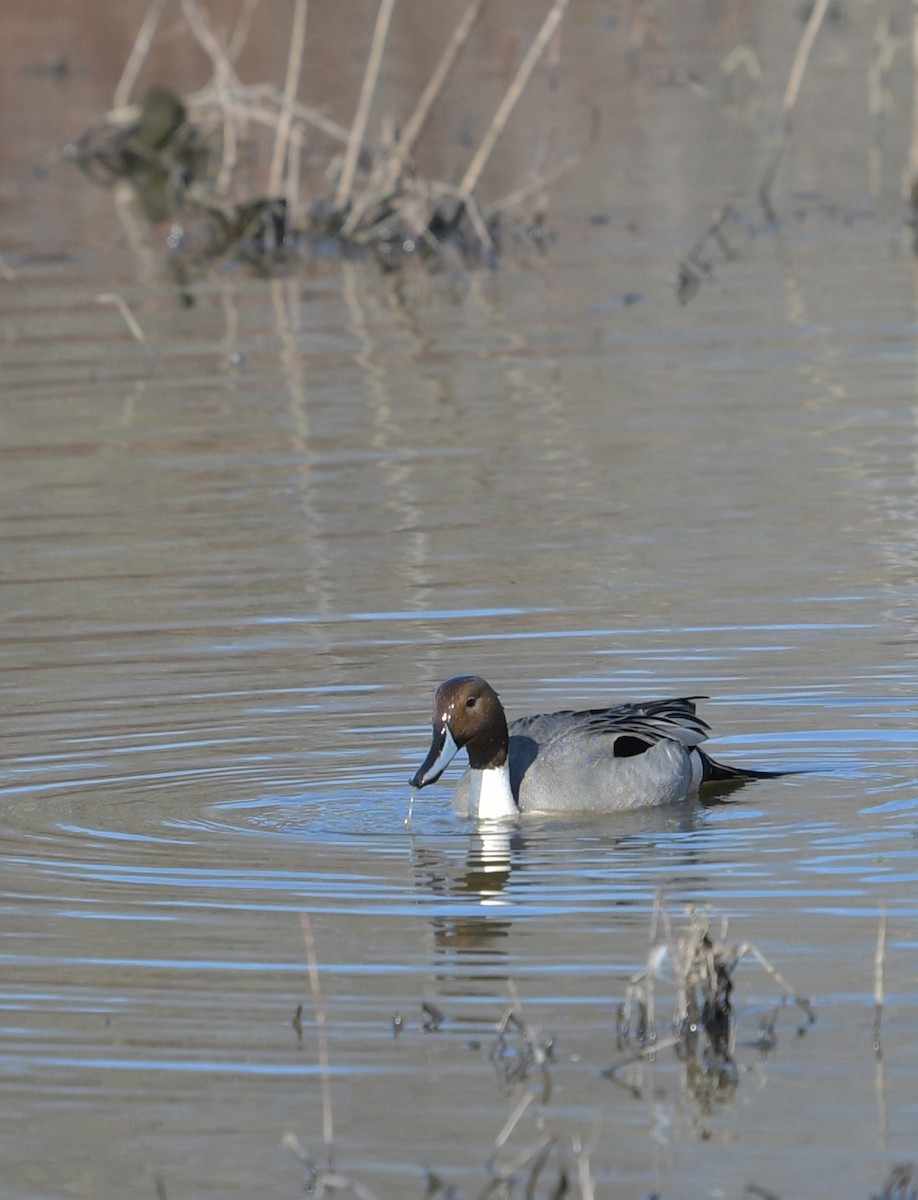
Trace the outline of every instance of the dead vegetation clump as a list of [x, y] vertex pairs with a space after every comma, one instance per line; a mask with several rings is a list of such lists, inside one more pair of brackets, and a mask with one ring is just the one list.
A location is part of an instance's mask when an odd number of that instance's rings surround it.
[[[395, 1], [381, 0], [353, 120], [348, 128], [298, 99], [307, 33], [307, 0], [294, 0], [285, 84], [242, 84], [235, 66], [255, 18], [258, 0], [245, 0], [235, 30], [225, 40], [218, 36], [200, 0], [152, 0], [115, 94], [113, 108], [69, 148], [71, 157], [98, 183], [128, 181], [150, 221], [171, 221], [170, 250], [198, 262], [234, 254], [266, 270], [322, 244], [344, 254], [372, 252], [388, 268], [415, 256], [434, 264], [450, 249], [468, 264], [494, 264], [499, 258], [506, 214], [533, 200], [538, 210], [546, 185], [576, 161], [570, 157], [504, 198], [485, 206], [478, 196], [479, 183], [498, 140], [539, 63], [554, 40], [569, 0], [553, 0], [488, 126], [456, 183], [423, 176], [413, 160], [418, 142], [488, 0], [470, 0], [406, 120], [385, 123], [378, 144], [369, 144], [368, 129]], [[162, 86], [149, 87], [137, 103], [130, 99], [170, 3], [179, 3], [186, 30], [202, 47], [212, 65], [212, 80], [195, 94], [180, 98]], [[305, 159], [323, 164], [321, 191], [302, 194]], [[542, 217], [538, 213], [522, 227], [530, 241], [542, 241]], [[253, 160], [267, 164], [255, 182], [249, 182]]]
[[[738, 1080], [735, 1056], [737, 1025], [732, 996], [736, 971], [742, 959], [753, 958], [783, 992], [782, 1003], [763, 1018], [755, 1046], [763, 1056], [777, 1045], [776, 1027], [779, 1014], [790, 999], [802, 1013], [803, 1023], [797, 1029], [798, 1037], [816, 1020], [810, 1000], [792, 988], [752, 942], [727, 944], [727, 921], [722, 919], [718, 933], [713, 930], [710, 916], [699, 909], [690, 909], [688, 924], [682, 934], [674, 934], [666, 904], [657, 897], [646, 965], [633, 976], [617, 1015], [616, 1040], [621, 1059], [604, 1072], [616, 1081], [626, 1065], [660, 1054], [664, 1049], [673, 1048], [682, 1068], [684, 1086], [703, 1112], [709, 1113], [714, 1102], [732, 1095]], [[659, 1035], [657, 984], [665, 961], [669, 961], [674, 996], [668, 1036]]]

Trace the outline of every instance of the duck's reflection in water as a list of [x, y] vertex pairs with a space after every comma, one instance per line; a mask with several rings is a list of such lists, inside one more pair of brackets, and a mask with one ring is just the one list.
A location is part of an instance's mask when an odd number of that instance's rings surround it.
[[[612, 869], [617, 879], [634, 878], [634, 886], [609, 899], [610, 906], [630, 907], [636, 903], [645, 904], [657, 886], [676, 886], [688, 870], [696, 884], [704, 853], [691, 837], [666, 846], [666, 877], [659, 877], [659, 840], [693, 832], [704, 822], [704, 808], [686, 804], [617, 815], [614, 831], [594, 819], [557, 817], [514, 823], [481, 823], [469, 832], [462, 855], [456, 852], [459, 841], [431, 843], [418, 839], [411, 848], [415, 887], [427, 906], [432, 937], [432, 967], [440, 994], [506, 996], [506, 980], [519, 971], [519, 963], [510, 960], [510, 936], [515, 922], [531, 915], [528, 902], [538, 891], [553, 895], [563, 905], [595, 904], [598, 890], [608, 894]], [[647, 866], [654, 867], [654, 881], [648, 885]], [[582, 871], [576, 875], [577, 860], [582, 861]], [[558, 898], [559, 888], [570, 894]], [[575, 881], [582, 876], [582, 888]]]

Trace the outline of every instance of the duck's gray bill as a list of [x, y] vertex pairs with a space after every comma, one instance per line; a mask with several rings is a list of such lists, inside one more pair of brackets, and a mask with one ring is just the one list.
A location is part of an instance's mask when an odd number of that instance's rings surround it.
[[419, 789], [436, 781], [458, 752], [458, 748], [448, 728], [445, 725], [439, 728], [434, 726], [432, 744], [425, 760], [410, 782], [411, 787]]

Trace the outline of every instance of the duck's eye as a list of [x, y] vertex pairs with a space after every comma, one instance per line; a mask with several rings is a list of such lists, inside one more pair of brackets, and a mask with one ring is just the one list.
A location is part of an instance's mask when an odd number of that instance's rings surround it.
[[466, 708], [474, 708], [477, 701], [477, 697], [472, 696], [466, 699]]

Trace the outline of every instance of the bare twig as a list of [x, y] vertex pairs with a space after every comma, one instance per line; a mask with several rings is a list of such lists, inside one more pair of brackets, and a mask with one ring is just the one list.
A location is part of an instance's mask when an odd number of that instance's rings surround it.
[[881, 907], [878, 926], [874, 968], [874, 1006], [873, 1043], [874, 1052], [878, 1059], [882, 1056], [881, 1027], [885, 996], [885, 968], [887, 921], [887, 914], [885, 905]]
[[152, 0], [142, 22], [121, 77], [113, 95], [113, 109], [119, 109], [127, 105], [136, 80], [147, 57], [163, 13], [170, 0]]
[[347, 146], [333, 206], [340, 211], [345, 209], [350, 199], [354, 176], [372, 104], [395, 0], [381, 0], [372, 42], [359, 98], [357, 110]]
[[462, 193], [473, 193], [496, 143], [524, 89], [533, 70], [548, 44], [567, 7], [568, 0], [555, 0], [511, 83], [461, 181], [458, 190]]
[[814, 43], [831, 0], [816, 0], [803, 31], [789, 76], [782, 103], [783, 118], [781, 139], [765, 171], [759, 187], [759, 200], [767, 215], [774, 218], [770, 200], [770, 193], [792, 131], [792, 120], [800, 89]]
[[294, 118], [293, 107], [298, 89], [304, 51], [308, 0], [295, 0], [290, 46], [283, 98], [277, 126], [268, 182], [268, 197], [280, 196], [284, 165], [288, 158], [291, 128]]

